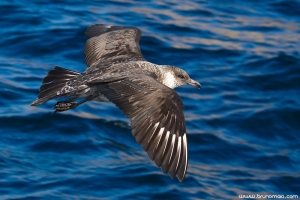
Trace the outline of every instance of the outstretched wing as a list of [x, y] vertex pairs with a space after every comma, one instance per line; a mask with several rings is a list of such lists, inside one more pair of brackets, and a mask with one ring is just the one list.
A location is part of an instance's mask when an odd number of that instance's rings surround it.
[[132, 61], [143, 61], [145, 60], [140, 50], [139, 44], [139, 40], [142, 33], [139, 29], [134, 27], [118, 26], [112, 26], [100, 24], [96, 24], [89, 27], [85, 33], [90, 39], [87, 40], [84, 51], [85, 55], [85, 61], [88, 67], [85, 72], [88, 73], [97, 69], [109, 67], [114, 64], [127, 62]]
[[186, 172], [188, 161], [187, 141], [185, 121], [183, 111], [183, 104], [177, 93], [149, 76], [141, 75], [143, 76], [134, 76], [124, 79], [106, 84], [98, 83], [98, 90], [103, 94], [118, 107], [122, 110], [127, 117], [131, 119], [132, 134], [133, 134], [136, 140], [143, 148], [147, 152], [149, 157], [154, 160], [157, 166], [162, 168], [162, 172], [170, 174], [171, 178], [177, 176], [180, 181], [184, 179]]

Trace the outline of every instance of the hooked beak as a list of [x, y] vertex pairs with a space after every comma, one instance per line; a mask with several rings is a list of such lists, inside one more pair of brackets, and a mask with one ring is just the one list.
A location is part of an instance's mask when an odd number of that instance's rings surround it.
[[191, 85], [194, 86], [200, 89], [201, 88], [201, 84], [198, 82], [191, 79], [187, 82], [190, 86]]

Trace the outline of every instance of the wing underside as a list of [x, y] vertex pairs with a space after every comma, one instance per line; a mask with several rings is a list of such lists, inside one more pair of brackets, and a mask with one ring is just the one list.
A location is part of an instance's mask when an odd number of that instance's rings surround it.
[[103, 94], [111, 101], [118, 106], [131, 121], [132, 133], [136, 140], [143, 148], [147, 152], [149, 157], [153, 160], [158, 167], [161, 167], [164, 173], [169, 173], [173, 179], [176, 175], [181, 182], [184, 178], [186, 173], [188, 154], [185, 122], [183, 112], [183, 105], [181, 100], [176, 92], [158, 82], [150, 76], [134, 76], [107, 84], [99, 84], [98, 89]]

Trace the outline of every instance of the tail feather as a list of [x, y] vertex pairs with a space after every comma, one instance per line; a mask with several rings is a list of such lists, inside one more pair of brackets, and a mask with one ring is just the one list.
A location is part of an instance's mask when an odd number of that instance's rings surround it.
[[42, 82], [43, 84], [40, 88], [40, 92], [37, 100], [32, 102], [31, 104], [32, 106], [36, 106], [41, 104], [47, 101], [57, 97], [62, 96], [63, 95], [57, 95], [57, 92], [65, 86], [67, 82], [71, 80], [81, 74], [78, 72], [66, 69], [57, 66], [53, 68], [55, 69], [49, 71], [47, 75], [43, 80]]
[[70, 80], [80, 74], [78, 72], [66, 69], [56, 66], [54, 69], [49, 71], [47, 75], [43, 80], [42, 82], [43, 84], [46, 83], [57, 82], [61, 82]]
[[38, 98], [42, 98], [49, 95], [50, 94], [51, 94], [58, 91], [59, 90], [64, 87], [66, 82], [62, 83], [58, 83], [60, 84], [55, 83], [51, 83], [42, 85], [40, 88], [40, 93], [38, 94]]

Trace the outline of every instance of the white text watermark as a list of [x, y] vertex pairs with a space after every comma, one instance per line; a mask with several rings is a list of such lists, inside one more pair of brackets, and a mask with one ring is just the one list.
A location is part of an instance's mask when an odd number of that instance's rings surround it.
[[243, 195], [239, 195], [239, 198], [242, 199], [297, 199], [299, 198], [298, 195], [270, 195], [254, 194], [249, 194], [245, 195], [241, 194]]

